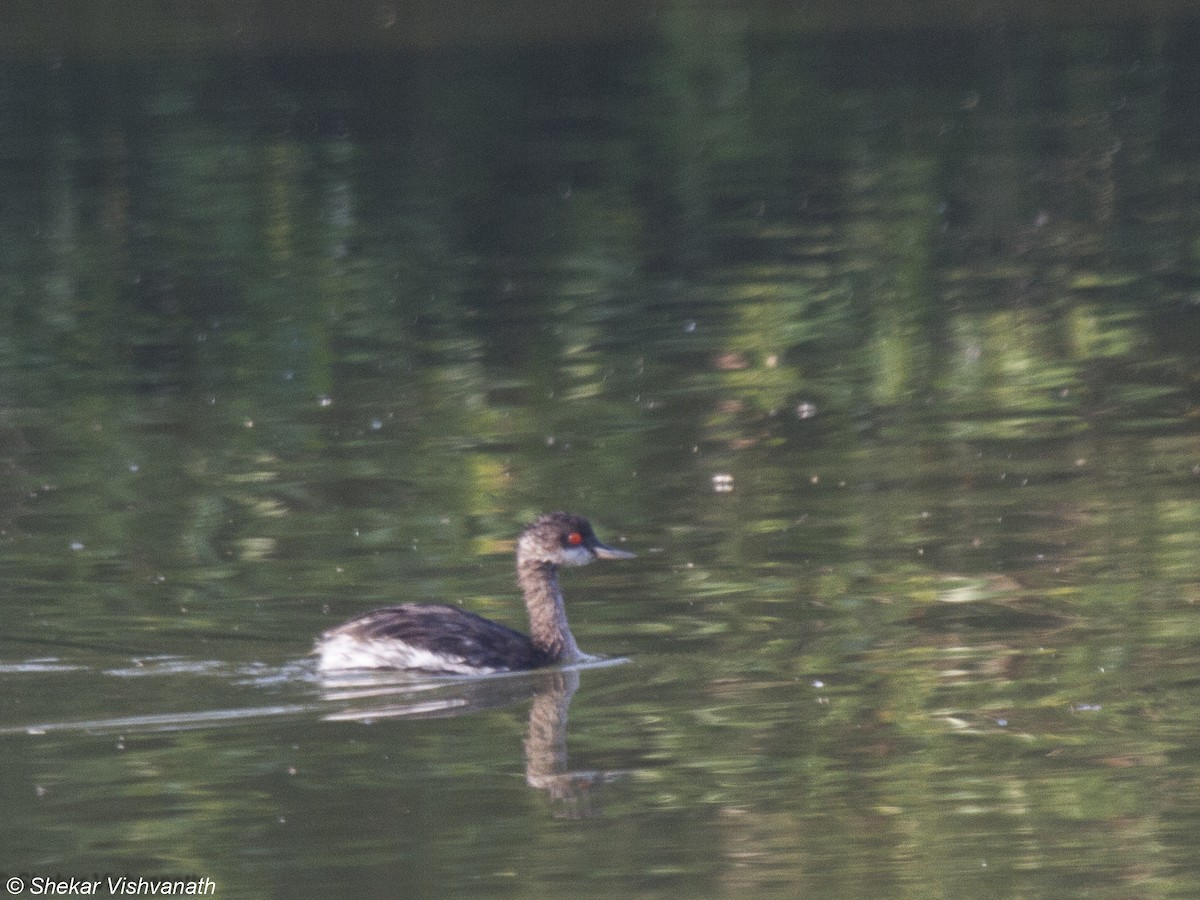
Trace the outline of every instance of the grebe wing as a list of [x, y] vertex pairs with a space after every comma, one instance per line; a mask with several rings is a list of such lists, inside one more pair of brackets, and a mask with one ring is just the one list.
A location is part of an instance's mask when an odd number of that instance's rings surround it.
[[[427, 664], [390, 665], [384, 660], [378, 667], [419, 668], [434, 671], [463, 671], [474, 668], [483, 671], [529, 668], [546, 662], [527, 636], [510, 628], [457, 607], [440, 604], [405, 604], [375, 610], [353, 619], [323, 633], [317, 641], [317, 651], [332, 641], [351, 641], [367, 647], [404, 647], [413, 650], [413, 659], [430, 659]], [[437, 659], [445, 660], [448, 665], [438, 665]]]

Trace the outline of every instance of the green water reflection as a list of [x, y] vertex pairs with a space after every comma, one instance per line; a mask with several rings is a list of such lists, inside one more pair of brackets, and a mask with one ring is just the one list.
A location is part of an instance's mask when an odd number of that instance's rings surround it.
[[[1200, 888], [1195, 842], [1200, 573], [1200, 132], [1194, 112], [1197, 24], [762, 34], [748, 15], [669, 4], [651, 31], [620, 42], [329, 54], [5, 58], [0, 64], [0, 830], [2, 874], [213, 877], [222, 896], [1125, 896], [1194, 895]], [[316, 633], [347, 616], [396, 599], [445, 599], [520, 626], [510, 567], [513, 534], [539, 511], [575, 508], [640, 555], [632, 565], [564, 577], [575, 633], [583, 649], [628, 662], [479, 688], [376, 685], [358, 694], [317, 680], [304, 658]]]

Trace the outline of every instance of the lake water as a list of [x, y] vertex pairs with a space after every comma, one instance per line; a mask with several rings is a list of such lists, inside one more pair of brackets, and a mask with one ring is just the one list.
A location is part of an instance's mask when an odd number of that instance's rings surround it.
[[[238, 42], [241, 31], [155, 6], [171, 27], [145, 47], [105, 31], [94, 46], [19, 31], [0, 56], [0, 816], [0, 872], [6, 878], [210, 878], [219, 897], [1129, 897], [1200, 896], [1200, 115], [1200, 19], [1009, 23], [765, 23], [751, 8], [668, 3], [637, 19], [549, 21], [539, 40], [476, 20], [405, 43]], [[307, 655], [317, 632], [392, 601], [445, 600], [524, 629], [511, 568], [514, 535], [539, 512], [564, 508], [591, 516], [601, 538], [639, 556], [563, 574], [575, 638], [600, 661], [574, 669], [470, 681], [318, 677]], [[369, 28], [391, 29], [406, 12], [380, 4]]]

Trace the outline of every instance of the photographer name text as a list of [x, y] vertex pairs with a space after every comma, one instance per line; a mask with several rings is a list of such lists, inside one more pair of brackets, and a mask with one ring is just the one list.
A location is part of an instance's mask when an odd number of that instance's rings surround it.
[[179, 879], [114, 876], [86, 879], [71, 877], [32, 876], [27, 878], [14, 876], [7, 879], [6, 887], [10, 895], [59, 896], [87, 895], [92, 896], [163, 896], [216, 895], [216, 885], [212, 878]]

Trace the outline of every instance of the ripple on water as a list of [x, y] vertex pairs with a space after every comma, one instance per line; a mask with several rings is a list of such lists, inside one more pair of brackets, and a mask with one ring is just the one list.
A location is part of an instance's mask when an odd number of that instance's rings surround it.
[[37, 674], [86, 670], [86, 666], [68, 663], [54, 657], [46, 657], [14, 662], [0, 662], [0, 675], [15, 674]]

